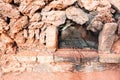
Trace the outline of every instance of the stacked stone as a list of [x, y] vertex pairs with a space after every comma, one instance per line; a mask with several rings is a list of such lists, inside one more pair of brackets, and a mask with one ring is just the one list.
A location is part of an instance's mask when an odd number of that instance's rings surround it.
[[[102, 52], [109, 53], [113, 52], [116, 53], [120, 53], [119, 45], [119, 39], [120, 27], [119, 29], [120, 8], [119, 3], [120, 5], [120, 0], [113, 0], [115, 1], [109, 0], [1, 0], [0, 3], [0, 52], [4, 54], [11, 53], [16, 53], [19, 48], [25, 44], [28, 46], [32, 46], [29, 44], [39, 45], [43, 45], [50, 49], [56, 50], [56, 49], [58, 45], [58, 27], [59, 29], [61, 25], [66, 25], [68, 20], [69, 20], [80, 26], [86, 26], [83, 28], [87, 30], [84, 31], [90, 30], [94, 33], [100, 33], [99, 38], [99, 45], [98, 49], [100, 53], [104, 53]], [[87, 36], [85, 35], [81, 35], [85, 38]]]

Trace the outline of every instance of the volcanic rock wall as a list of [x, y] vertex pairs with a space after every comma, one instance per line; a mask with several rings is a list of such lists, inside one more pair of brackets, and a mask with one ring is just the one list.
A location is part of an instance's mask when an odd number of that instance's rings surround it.
[[[40, 49], [42, 44], [44, 46], [56, 45], [51, 43], [54, 42], [54, 40], [50, 40], [48, 39], [52, 39], [48, 37], [53, 36], [55, 40], [56, 38], [57, 39], [56, 35], [52, 34], [58, 34], [56, 29], [62, 28], [63, 32], [62, 38], [68, 34], [64, 34], [64, 30], [68, 28], [69, 27], [73, 26], [72, 23], [76, 24], [78, 27], [75, 26], [75, 28], [80, 28], [81, 34], [77, 34], [82, 36], [79, 36], [85, 39], [86, 39], [87, 35], [87, 31], [90, 31], [95, 34], [99, 34], [98, 41], [99, 46], [98, 47], [99, 52], [103, 52], [108, 53], [112, 52], [116, 53], [120, 53], [120, 39], [119, 41], [120, 35], [120, 8], [119, 3], [120, 5], [120, 0], [69, 0], [0, 0], [0, 52], [4, 54], [13, 53], [15, 53], [22, 48], [24, 49], [26, 48], [25, 46], [29, 47], [34, 46], [34, 47], [39, 46]], [[49, 30], [54, 30], [53, 32]], [[48, 42], [52, 42], [50, 43], [46, 43]], [[49, 34], [49, 35], [46, 34], [50, 33]]]

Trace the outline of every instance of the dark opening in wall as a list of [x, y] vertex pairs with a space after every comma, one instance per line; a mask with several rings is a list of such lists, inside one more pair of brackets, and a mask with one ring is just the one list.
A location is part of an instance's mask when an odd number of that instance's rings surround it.
[[60, 46], [58, 48], [62, 49], [63, 48], [73, 48], [77, 49], [81, 48], [79, 49], [87, 48], [94, 49], [98, 49], [98, 34], [96, 33], [92, 33], [94, 32], [87, 31], [85, 26], [82, 26], [78, 24], [66, 22], [66, 24], [61, 26], [58, 30], [59, 34], [58, 36], [59, 40], [58, 39], [59, 43], [58, 45]]

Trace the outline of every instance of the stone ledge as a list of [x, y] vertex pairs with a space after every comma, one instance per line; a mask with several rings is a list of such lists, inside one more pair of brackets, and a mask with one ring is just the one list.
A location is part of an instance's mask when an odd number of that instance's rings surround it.
[[120, 54], [99, 54], [99, 62], [104, 63], [120, 63]]
[[74, 56], [79, 58], [83, 58], [92, 57], [90, 58], [94, 57], [98, 57], [98, 55], [97, 51], [93, 50], [89, 50], [77, 49], [59, 49], [55, 52], [55, 56], [59, 56], [68, 57], [74, 57]]
[[42, 63], [40, 64], [46, 63], [50, 63], [54, 62], [53, 57], [52, 55], [48, 55], [50, 56], [46, 55], [48, 56], [38, 55], [37, 58], [37, 62]]
[[62, 49], [64, 50], [59, 50], [54, 53], [39, 52], [26, 51], [22, 51], [17, 54], [5, 55], [0, 56], [0, 60], [3, 61], [5, 59], [10, 61], [13, 60], [11, 61], [16, 61], [16, 60], [22, 63], [23, 62], [34, 62], [43, 63], [41, 64], [45, 63], [60, 62], [70, 62], [74, 63], [76, 60], [77, 59], [81, 59], [85, 60], [86, 58], [86, 61], [91, 61], [98, 57], [97, 53], [94, 51], [84, 51], [83, 49], [83, 51], [79, 49], [80, 50], [75, 51], [71, 49]]
[[74, 66], [73, 63], [63, 62], [63, 63], [49, 64], [36, 64], [33, 68], [33, 72], [64, 72], [73, 71], [74, 70]]
[[16, 55], [15, 56], [16, 60], [20, 62], [36, 62], [38, 53], [29, 51], [22, 51], [20, 52]]

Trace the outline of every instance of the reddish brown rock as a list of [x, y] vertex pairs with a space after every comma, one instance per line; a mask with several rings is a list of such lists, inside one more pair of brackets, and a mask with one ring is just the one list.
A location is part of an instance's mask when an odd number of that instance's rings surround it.
[[[48, 48], [52, 48], [54, 49], [58, 47], [57, 43], [58, 37], [57, 39], [58, 34], [57, 32], [59, 29], [60, 33], [60, 38], [63, 39], [68, 39], [66, 38], [73, 39], [81, 39], [83, 38], [87, 40], [91, 40], [94, 41], [92, 39], [97, 42], [98, 38], [97, 40], [96, 33], [93, 32], [100, 32], [100, 46], [104, 44], [105, 44], [103, 48], [105, 49], [107, 47], [108, 50], [108, 45], [106, 44], [109, 44], [109, 49], [112, 44], [114, 40], [114, 32], [118, 31], [115, 35], [118, 35], [115, 40], [119, 39], [120, 32], [119, 28], [116, 30], [116, 25], [115, 28], [111, 27], [109, 28], [103, 25], [109, 23], [114, 26], [112, 23], [114, 22], [118, 24], [119, 25], [119, 21], [117, 16], [116, 18], [116, 14], [120, 15], [119, 14], [116, 9], [120, 10], [119, 9], [118, 6], [116, 2], [120, 0], [115, 0], [116, 5], [115, 6], [114, 1], [108, 2], [111, 0], [0, 0], [0, 35], [2, 35], [4, 31], [5, 33], [13, 42], [10, 41], [10, 45], [10, 46], [9, 49], [1, 43], [3, 47], [3, 48], [0, 52], [2, 51], [4, 54], [8, 49], [13, 50], [10, 48], [14, 45], [11, 45], [12, 44], [16, 42], [18, 44], [13, 44], [16, 45], [20, 49], [24, 49], [30, 42], [34, 47], [38, 47], [42, 45], [39, 45], [38, 41], [42, 44]], [[26, 39], [26, 45], [25, 43], [24, 47], [19, 46], [19, 44], [23, 44]], [[96, 15], [88, 15], [93, 12]], [[67, 26], [67, 21], [71, 21], [70, 22]], [[103, 29], [102, 33], [100, 31]], [[105, 30], [107, 31], [105, 33], [104, 29]], [[111, 8], [111, 4], [113, 5]], [[8, 43], [4, 43], [5, 45]], [[50, 31], [53, 30], [53, 32]], [[112, 40], [109, 39], [113, 38], [112, 39]], [[118, 19], [118, 23], [117, 22]]]
[[118, 32], [117, 33], [119, 36], [120, 38], [120, 17], [118, 17], [118, 23], [117, 21], [118, 25]]
[[60, 25], [65, 23], [66, 18], [65, 11], [51, 11], [49, 12], [43, 12], [42, 15], [42, 21], [48, 24], [51, 24], [58, 27]]
[[26, 39], [28, 39], [29, 44], [30, 43], [32, 43], [36, 40], [39, 40], [40, 38], [41, 32], [40, 34], [40, 29], [44, 26], [44, 22], [35, 22], [31, 23], [28, 27], [29, 30], [28, 31], [27, 33], [26, 32], [25, 30], [25, 34], [24, 37], [26, 35], [27, 38], [27, 36], [27, 34], [28, 33], [28, 38]]
[[41, 16], [40, 13], [36, 13], [30, 18], [30, 22], [37, 22], [41, 20]]
[[120, 5], [120, 0], [108, 0], [116, 9], [117, 7], [117, 9], [120, 13], [120, 7], [119, 3]]
[[120, 39], [120, 24], [118, 27], [118, 36]]
[[10, 23], [7, 25], [10, 27], [12, 27], [17, 20], [18, 19], [13, 18], [11, 20], [10, 18]]
[[40, 38], [40, 29], [44, 26], [44, 22], [32, 22], [28, 27], [28, 31], [26, 30], [24, 30], [24, 37], [28, 39], [27, 43], [28, 41], [28, 43], [32, 43], [36, 40], [39, 40]]
[[81, 24], [81, 25], [85, 23], [89, 20], [87, 13], [86, 13], [82, 10], [80, 8], [72, 7], [74, 6], [67, 8], [66, 10], [66, 14], [67, 18], [72, 20], [76, 22], [77, 24]]
[[115, 53], [120, 54], [120, 40], [118, 40], [113, 44], [112, 48], [112, 52]]
[[19, 54], [15, 55], [15, 57], [17, 60], [18, 61], [21, 63], [23, 63], [23, 65], [27, 67], [25, 62], [31, 63], [29, 62], [33, 63], [31, 62], [36, 62], [37, 56], [38, 54], [36, 52], [26, 51], [27, 50], [19, 52], [17, 53]]
[[15, 39], [14, 39], [17, 44], [17, 45], [24, 44], [25, 43], [25, 39], [23, 35], [23, 31], [22, 31], [18, 33], [17, 33], [15, 37]]
[[49, 26], [48, 28], [47, 26], [46, 33], [46, 47], [52, 51], [55, 51], [58, 47], [58, 31], [56, 26]]
[[41, 29], [44, 25], [44, 22], [32, 22], [28, 27], [29, 29], [33, 29], [33, 30], [37, 29]]
[[17, 4], [21, 2], [23, 0], [13, 0], [15, 4]]
[[43, 0], [35, 0], [33, 1], [29, 0], [31, 1], [28, 0], [26, 1], [22, 1], [19, 7], [19, 10], [21, 13], [29, 15], [30, 18], [37, 10], [38, 10], [42, 8], [45, 4]]
[[83, 7], [88, 10], [93, 11], [91, 10], [96, 10], [97, 8], [98, 11], [107, 9], [111, 8], [110, 2], [107, 0], [78, 0], [78, 4], [82, 7]]
[[8, 54], [12, 54], [16, 53], [16, 46], [14, 40], [9, 37], [6, 33], [2, 33], [0, 36], [0, 48], [3, 53]]
[[7, 3], [2, 3], [4, 2], [0, 3], [0, 14], [1, 14], [6, 17], [13, 18], [19, 18], [20, 17], [20, 13], [19, 12], [16, 8], [11, 5]]
[[46, 40], [45, 42], [45, 38], [46, 34], [45, 31], [41, 31], [39, 39], [40, 39], [40, 43], [41, 45], [45, 44]]
[[99, 61], [102, 63], [120, 63], [120, 54], [99, 54]]
[[[103, 24], [108, 23], [114, 22], [115, 20], [113, 17], [113, 16], [110, 11], [109, 8], [108, 10], [104, 10], [97, 13], [97, 16], [96, 14], [92, 20], [90, 20], [90, 24], [88, 25], [87, 30], [90, 30], [94, 32], [98, 32], [98, 31], [102, 30], [103, 26]], [[91, 16], [91, 15], [90, 14], [90, 16]]]
[[54, 1], [56, 0], [52, 1], [49, 5], [45, 6], [46, 7], [42, 10], [44, 11], [48, 11], [52, 9], [60, 9], [58, 10], [63, 9], [75, 3], [77, 0], [60, 0]]
[[35, 39], [34, 37], [35, 35], [35, 30], [33, 29], [29, 29], [28, 34], [29, 34], [28, 38], [28, 42], [27, 40], [28, 44], [30, 43], [33, 43]]
[[10, 26], [10, 30], [12, 34], [14, 34], [18, 32], [24, 28], [25, 28], [28, 23], [28, 17], [27, 16], [23, 16], [17, 20], [13, 25], [14, 26]]
[[[75, 70], [74, 69], [74, 65], [72, 63], [68, 62], [58, 62], [60, 63], [52, 64], [36, 64], [33, 68], [33, 72], [49, 72], [47, 73], [52, 72], [67, 72]], [[43, 68], [44, 66], [44, 70]], [[50, 61], [49, 60], [49, 62], [50, 62]]]
[[98, 13], [98, 15], [96, 15], [95, 20], [99, 20], [103, 22], [104, 23], [110, 23], [115, 21], [112, 14], [110, 9], [105, 9], [107, 10], [103, 10]]
[[115, 37], [115, 32], [117, 29], [117, 24], [115, 23], [106, 23], [103, 28], [104, 29], [100, 32], [99, 39], [99, 45], [98, 49], [100, 53], [110, 53], [112, 47]]
[[53, 57], [52, 55], [47, 56], [43, 56], [39, 55], [37, 57], [38, 60], [36, 61], [41, 64], [47, 63], [50, 64], [48, 63], [53, 63], [54, 62]]
[[6, 25], [9, 25], [5, 22], [6, 21], [0, 18], [0, 32], [1, 34], [4, 30], [8, 30], [10, 28]]
[[35, 32], [35, 39], [39, 40], [40, 38], [40, 29], [36, 29]]
[[103, 26], [103, 23], [100, 21], [93, 21], [87, 28], [87, 29], [92, 31], [95, 32], [102, 30]]
[[11, 3], [13, 1], [11, 0], [2, 0], [7, 3]]
[[23, 36], [26, 38], [28, 38], [28, 30], [24, 29], [23, 32]]
[[[7, 66], [3, 66], [1, 67], [3, 72], [4, 73], [8, 73], [12, 71], [13, 72], [19, 71], [20, 67], [20, 63], [19, 63], [16, 61], [10, 61], [12, 62], [7, 62], [9, 63], [5, 65]], [[24, 68], [23, 72], [25, 70]]]
[[44, 1], [46, 4], [54, 0], [44, 0]]

